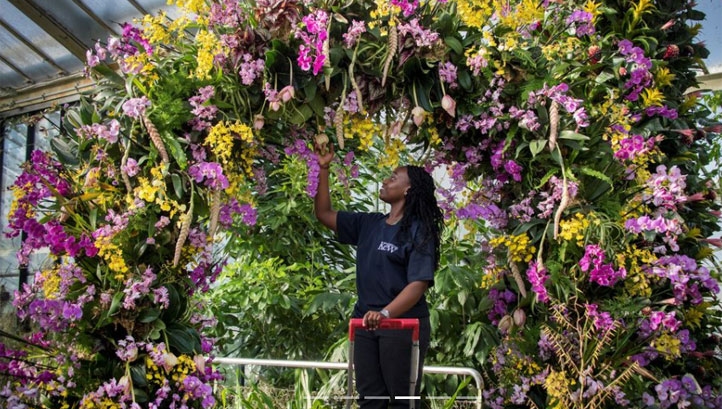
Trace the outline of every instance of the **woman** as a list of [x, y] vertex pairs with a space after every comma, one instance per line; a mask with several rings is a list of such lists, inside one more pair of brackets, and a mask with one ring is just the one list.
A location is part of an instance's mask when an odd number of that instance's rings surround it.
[[411, 353], [411, 337], [407, 331], [389, 330], [377, 330], [379, 323], [386, 318], [418, 318], [420, 323], [419, 374], [415, 395], [419, 395], [423, 362], [430, 340], [429, 312], [423, 292], [433, 284], [434, 272], [438, 266], [440, 238], [443, 227], [443, 216], [436, 202], [434, 180], [424, 169], [416, 166], [406, 166], [395, 169], [390, 177], [384, 180], [379, 194], [379, 198], [390, 205], [390, 213], [352, 213], [333, 210], [329, 189], [329, 167], [334, 151], [323, 152], [316, 147], [320, 168], [318, 192], [315, 198], [315, 214], [321, 223], [333, 230], [340, 242], [357, 246], [356, 279], [358, 298], [353, 314], [354, 318], [362, 318], [366, 329], [356, 333], [354, 360], [360, 408], [409, 408], [408, 400], [394, 398], [394, 396], [408, 396]]

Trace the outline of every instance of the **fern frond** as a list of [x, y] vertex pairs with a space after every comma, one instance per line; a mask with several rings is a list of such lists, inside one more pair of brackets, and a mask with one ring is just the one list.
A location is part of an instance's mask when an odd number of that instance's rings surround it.
[[611, 328], [604, 332], [601, 338], [599, 338], [597, 342], [595, 342], [590, 358], [590, 365], [595, 366], [599, 361], [602, 352], [610, 346], [619, 327], [619, 323], [615, 321]]
[[581, 370], [569, 352], [572, 346], [568, 339], [560, 334], [552, 331], [550, 328], [545, 326], [540, 331], [546, 336], [548, 340], [554, 347], [555, 353], [561, 364], [565, 369], [572, 369], [575, 374], [579, 374]]

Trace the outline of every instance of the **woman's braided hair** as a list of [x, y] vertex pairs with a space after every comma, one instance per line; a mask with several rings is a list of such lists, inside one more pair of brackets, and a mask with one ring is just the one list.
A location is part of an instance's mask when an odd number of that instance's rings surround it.
[[444, 220], [442, 212], [438, 205], [435, 195], [435, 185], [432, 176], [422, 167], [410, 165], [406, 167], [410, 185], [405, 198], [404, 215], [400, 224], [400, 234], [406, 237], [410, 235], [412, 222], [417, 221], [420, 225], [418, 234], [415, 238], [416, 244], [422, 249], [427, 248], [427, 240], [433, 240], [434, 256], [434, 268], [438, 267], [440, 255], [440, 244], [441, 236], [444, 226]]

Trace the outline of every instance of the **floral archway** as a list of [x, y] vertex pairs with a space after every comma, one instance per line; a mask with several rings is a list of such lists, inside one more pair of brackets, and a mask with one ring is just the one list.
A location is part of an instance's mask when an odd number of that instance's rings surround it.
[[497, 327], [499, 340], [488, 361], [486, 403], [493, 407], [720, 407], [717, 292], [719, 271], [708, 270], [719, 225], [718, 180], [706, 172], [709, 148], [721, 125], [707, 122], [700, 92], [690, 92], [708, 51], [694, 40], [703, 16], [687, 1], [386, 1], [337, 2], [260, 0], [256, 2], [176, 0], [182, 15], [172, 20], [162, 13], [123, 27], [123, 36], [98, 43], [88, 54], [88, 71], [99, 80], [94, 94], [66, 116], [69, 137], [53, 141], [54, 152], [35, 152], [15, 185], [9, 235], [28, 233], [19, 256], [21, 261], [40, 249], [49, 249], [55, 262], [15, 295], [20, 318], [31, 320], [36, 331], [23, 344], [1, 344], [0, 370], [12, 377], [0, 392], [6, 407], [210, 407], [218, 403], [211, 384], [220, 377], [209, 362], [213, 341], [202, 334], [213, 319], [199, 314], [193, 294], [207, 290], [224, 266], [223, 231], [236, 223], [255, 224], [257, 192], [282, 155], [301, 157], [307, 164], [307, 190], [313, 197], [318, 169], [312, 144], [331, 143], [348, 160], [333, 164], [337, 173], [346, 172], [351, 155], [368, 155], [374, 140], [385, 143], [378, 165], [395, 166], [402, 150], [413, 149], [425, 167], [447, 169], [449, 182], [442, 187], [440, 200], [451, 218], [485, 221], [497, 234], [476, 238], [489, 254], [481, 279], [489, 322]]

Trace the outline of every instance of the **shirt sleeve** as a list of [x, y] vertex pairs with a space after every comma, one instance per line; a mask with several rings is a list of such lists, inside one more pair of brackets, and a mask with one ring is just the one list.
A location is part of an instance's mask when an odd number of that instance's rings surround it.
[[358, 243], [362, 228], [364, 224], [364, 219], [367, 214], [365, 213], [355, 213], [344, 211], [339, 211], [337, 214], [336, 226], [337, 230], [337, 238], [340, 243], [346, 244], [357, 245]]
[[415, 245], [410, 254], [407, 269], [407, 278], [408, 282], [419, 281], [427, 281], [429, 287], [432, 287], [434, 283], [434, 276], [435, 264], [434, 260], [435, 256], [434, 245], [433, 240], [429, 239], [424, 243], [420, 243], [419, 245]]

